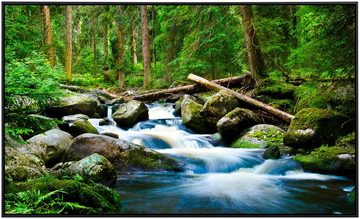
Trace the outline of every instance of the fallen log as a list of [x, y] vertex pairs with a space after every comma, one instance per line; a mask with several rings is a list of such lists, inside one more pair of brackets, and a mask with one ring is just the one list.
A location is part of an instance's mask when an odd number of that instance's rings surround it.
[[[133, 99], [141, 101], [151, 101], [156, 100], [170, 96], [172, 94], [184, 93], [189, 94], [196, 93], [204, 91], [207, 89], [198, 84], [192, 84], [190, 85], [182, 86], [153, 92], [135, 96], [134, 95]], [[254, 82], [250, 75], [251, 74], [246, 74], [242, 76], [241, 76], [226, 78], [222, 79], [214, 80], [211, 82], [218, 84], [228, 87], [239, 87], [246, 86], [253, 87], [255, 83]]]
[[209, 89], [217, 91], [222, 90], [224, 90], [230, 93], [234, 96], [240, 100], [245, 102], [258, 108], [275, 116], [287, 122], [291, 122], [291, 120], [295, 117], [292, 115], [287, 113], [268, 105], [250, 97], [234, 91], [215, 83], [209, 81], [203, 78], [193, 74], [189, 74], [188, 77], [189, 80], [196, 82], [200, 84]]

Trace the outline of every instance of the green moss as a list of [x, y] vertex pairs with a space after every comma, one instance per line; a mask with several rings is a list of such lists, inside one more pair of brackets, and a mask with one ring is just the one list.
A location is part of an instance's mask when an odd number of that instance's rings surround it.
[[127, 154], [128, 158], [128, 164], [131, 168], [135, 169], [150, 170], [150, 171], [157, 170], [178, 171], [181, 169], [178, 164], [175, 160], [168, 158], [159, 153], [153, 152], [149, 152], [146, 148], [142, 147], [137, 150], [133, 150], [131, 151]]
[[74, 121], [74, 126], [80, 131], [78, 132], [87, 133], [91, 133], [98, 134], [98, 131], [97, 130], [88, 120], [84, 119], [79, 119]]
[[289, 146], [304, 147], [310, 147], [319, 146], [322, 144], [329, 144], [334, 145], [336, 139], [346, 134], [351, 128], [346, 126], [343, 127], [344, 122], [348, 120], [347, 116], [341, 113], [332, 110], [312, 108], [305, 108], [296, 114], [294, 119], [292, 120], [288, 130], [284, 137], [284, 144]]
[[181, 107], [182, 123], [189, 128], [196, 132], [201, 133], [205, 133], [206, 131], [206, 127], [204, 119], [201, 113], [203, 106], [196, 102], [188, 98], [185, 98], [183, 102], [181, 103]]
[[356, 143], [355, 132], [352, 132], [345, 136], [341, 137], [340, 138], [336, 140], [336, 146], [347, 148], [350, 148], [355, 147]]
[[310, 154], [304, 155], [298, 154], [293, 158], [300, 163], [304, 169], [304, 170], [329, 174], [335, 174], [349, 176], [355, 176], [355, 159], [342, 159], [337, 156], [341, 154], [346, 154], [355, 155], [355, 148], [347, 148], [336, 146], [332, 146], [322, 145], [322, 146], [312, 151]]
[[258, 85], [255, 90], [256, 95], [266, 95], [276, 97], [285, 97], [292, 98], [295, 90], [296, 86], [280, 81], [276, 80], [272, 80], [269, 78], [263, 79], [265, 80], [260, 81]]
[[239, 139], [237, 140], [231, 144], [231, 147], [234, 148], [261, 148], [261, 145], [259, 144], [252, 143], [252, 142]]
[[283, 141], [284, 134], [282, 131], [275, 129], [269, 129], [265, 132], [260, 130], [256, 131], [252, 134], [252, 137], [256, 138], [260, 140], [264, 140], [268, 141], [272, 143], [276, 143], [281, 144]]
[[61, 193], [63, 202], [74, 202], [86, 207], [85, 209], [69, 209], [63, 213], [74, 214], [97, 214], [118, 213], [121, 208], [120, 195], [116, 192], [109, 188], [100, 184], [91, 183], [87, 184], [71, 179], [58, 179], [49, 175], [48, 177], [42, 177], [37, 179], [19, 183], [10, 183], [5, 189], [7, 198], [25, 191], [40, 191], [42, 195], [58, 190], [64, 191]]

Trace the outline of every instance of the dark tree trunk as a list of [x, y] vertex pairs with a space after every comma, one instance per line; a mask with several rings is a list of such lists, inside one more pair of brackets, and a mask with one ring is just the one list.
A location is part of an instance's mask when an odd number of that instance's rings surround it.
[[265, 65], [263, 57], [258, 40], [254, 27], [252, 5], [246, 5], [244, 6], [240, 6], [241, 18], [242, 16], [242, 21], [245, 37], [247, 51], [250, 70], [252, 74], [253, 78], [257, 79], [256, 80], [260, 77], [265, 77], [266, 75], [265, 71], [266, 73]]

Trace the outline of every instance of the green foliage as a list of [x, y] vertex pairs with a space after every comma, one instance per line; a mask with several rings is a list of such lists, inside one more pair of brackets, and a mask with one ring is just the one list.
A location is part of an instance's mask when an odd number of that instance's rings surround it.
[[324, 5], [322, 6], [301, 6], [297, 8], [296, 16], [300, 18], [296, 30], [296, 34], [299, 39], [299, 47], [291, 51], [289, 66], [293, 68], [302, 69], [310, 73], [310, 76], [318, 78], [355, 77], [355, 24], [356, 10], [354, 5]]
[[64, 72], [61, 70], [61, 66], [58, 66], [51, 68], [46, 58], [40, 53], [32, 52], [31, 56], [20, 60], [13, 59], [5, 63], [5, 125], [5, 133], [16, 138], [17, 135], [27, 135], [31, 133], [38, 133], [47, 130], [48, 127], [54, 126], [57, 122], [53, 120], [44, 121], [36, 117], [30, 117], [29, 113], [42, 113], [51, 101], [55, 101], [63, 94], [59, 87], [59, 82], [63, 81]]
[[[109, 188], [100, 184], [88, 182], [85, 185], [81, 180], [67, 179], [58, 179], [53, 176], [47, 176], [24, 182], [14, 183], [7, 184], [5, 196], [6, 212], [12, 213], [33, 214], [87, 214], [118, 213], [121, 207], [120, 199], [120, 195], [116, 192]], [[19, 193], [21, 197], [26, 197], [28, 200], [24, 198], [19, 198]]]
[[5, 213], [8, 214], [63, 214], [69, 211], [88, 210], [92, 209], [75, 202], [69, 202], [64, 200], [63, 194], [68, 194], [63, 189], [59, 189], [44, 194], [41, 190], [33, 190], [25, 191], [14, 193], [7, 194], [5, 197]]
[[234, 148], [260, 148], [260, 144], [257, 144], [244, 140], [239, 139], [237, 140], [231, 144], [231, 147]]

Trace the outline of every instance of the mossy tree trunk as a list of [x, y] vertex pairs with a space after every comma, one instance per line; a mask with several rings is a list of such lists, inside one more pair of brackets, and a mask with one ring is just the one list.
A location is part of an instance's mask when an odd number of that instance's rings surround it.
[[49, 6], [45, 5], [43, 6], [44, 22], [44, 31], [45, 43], [47, 50], [49, 61], [52, 67], [53, 66], [55, 65], [55, 60], [53, 42], [53, 37], [51, 27], [51, 22]]
[[145, 5], [141, 6], [140, 5], [141, 13], [142, 33], [142, 45], [144, 69], [144, 81], [143, 86], [146, 90], [149, 86], [149, 82], [151, 77], [151, 70], [150, 53], [149, 34], [148, 27], [147, 10]]
[[72, 75], [72, 7], [73, 6], [69, 5], [67, 6], [66, 7], [66, 39], [65, 58], [65, 65], [66, 79], [69, 83], [71, 81]]
[[256, 33], [254, 25], [254, 21], [252, 7], [251, 5], [243, 5], [245, 6], [240, 6], [240, 10], [241, 14], [243, 27], [244, 31], [246, 45], [247, 51], [250, 70], [254, 79], [257, 80], [261, 77], [265, 77], [266, 75], [265, 63], [263, 57], [260, 47], [258, 39]]

